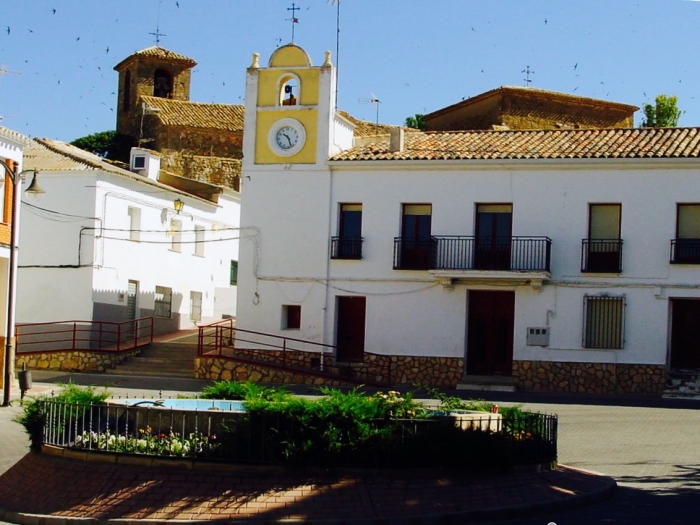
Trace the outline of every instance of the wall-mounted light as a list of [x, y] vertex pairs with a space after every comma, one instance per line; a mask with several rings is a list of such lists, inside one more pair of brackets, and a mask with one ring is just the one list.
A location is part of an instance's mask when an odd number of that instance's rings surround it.
[[184, 201], [183, 201], [179, 198], [174, 201], [174, 207], [177, 214], [180, 214], [184, 207]]

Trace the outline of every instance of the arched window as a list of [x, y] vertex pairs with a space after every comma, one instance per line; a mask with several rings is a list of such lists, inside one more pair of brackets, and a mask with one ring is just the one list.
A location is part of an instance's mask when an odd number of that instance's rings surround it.
[[169, 72], [163, 69], [157, 69], [154, 74], [154, 83], [153, 96], [161, 98], [172, 98], [172, 77]]
[[278, 99], [280, 105], [289, 106], [297, 105], [299, 103], [300, 95], [300, 83], [299, 79], [296, 75], [286, 74], [280, 78], [279, 98]]
[[127, 70], [124, 77], [123, 95], [122, 106], [124, 111], [128, 111], [130, 109], [131, 91], [131, 74], [129, 70]]

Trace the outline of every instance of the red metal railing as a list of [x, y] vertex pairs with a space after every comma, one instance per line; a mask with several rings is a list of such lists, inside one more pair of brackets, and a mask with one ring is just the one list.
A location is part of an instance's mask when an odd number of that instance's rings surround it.
[[55, 322], [17, 324], [16, 329], [16, 353], [21, 354], [72, 351], [111, 352], [119, 353], [137, 348], [151, 343], [153, 339], [154, 317], [145, 317], [136, 320], [123, 322], [87, 321], [72, 320]]
[[198, 356], [203, 357], [221, 357], [233, 360], [292, 372], [331, 378], [354, 383], [382, 386], [391, 385], [391, 356], [365, 352], [363, 361], [350, 363], [338, 362], [335, 358], [336, 346], [287, 337], [241, 329], [234, 326], [234, 319], [226, 319], [209, 325], [199, 327], [198, 340]]

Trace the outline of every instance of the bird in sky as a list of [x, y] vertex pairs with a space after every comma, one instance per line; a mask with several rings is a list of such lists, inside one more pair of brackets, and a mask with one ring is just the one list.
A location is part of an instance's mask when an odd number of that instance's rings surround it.
[[106, 48], [106, 54], [108, 54], [110, 49], [109, 46]]
[[54, 7], [52, 10], [52, 14], [54, 15], [56, 14], [56, 10]]
[[578, 64], [577, 62], [574, 66], [574, 70], [576, 70], [578, 65]]
[[175, 4], [178, 9], [180, 6], [178, 1], [176, 1]]
[[76, 41], [79, 41], [81, 37], [80, 36], [76, 38]]
[[9, 27], [8, 25], [6, 31], [9, 36], [11, 32], [11, 30], [10, 25]]
[[548, 23], [548, 21], [546, 17], [544, 20], [544, 24], [547, 25]]

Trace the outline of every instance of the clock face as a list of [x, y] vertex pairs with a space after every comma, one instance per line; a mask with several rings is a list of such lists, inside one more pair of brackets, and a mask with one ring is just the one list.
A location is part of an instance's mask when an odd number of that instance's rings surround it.
[[273, 124], [269, 130], [268, 135], [268, 144], [270, 148], [276, 155], [284, 157], [290, 157], [297, 154], [304, 146], [306, 138], [306, 132], [304, 127], [301, 122], [293, 118], [282, 118]]
[[295, 128], [291, 126], [285, 125], [278, 129], [275, 135], [275, 142], [281, 149], [285, 150], [289, 150], [296, 146], [299, 141], [299, 132]]

